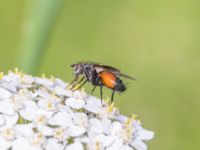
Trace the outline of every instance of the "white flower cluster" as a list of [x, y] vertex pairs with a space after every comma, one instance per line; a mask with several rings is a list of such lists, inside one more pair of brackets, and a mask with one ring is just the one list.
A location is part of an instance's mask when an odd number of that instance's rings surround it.
[[136, 119], [134, 115], [131, 118], [121, 115], [114, 105], [106, 103], [102, 106], [101, 101], [95, 97], [89, 95], [82, 91], [77, 91], [73, 92], [66, 89], [68, 84], [59, 79], [54, 78], [48, 79], [44, 77], [33, 77], [17, 70], [14, 72], [10, 72], [6, 75], [0, 74], [0, 150], [146, 150], [148, 146], [143, 142], [153, 138], [154, 133], [143, 128], [140, 122]]

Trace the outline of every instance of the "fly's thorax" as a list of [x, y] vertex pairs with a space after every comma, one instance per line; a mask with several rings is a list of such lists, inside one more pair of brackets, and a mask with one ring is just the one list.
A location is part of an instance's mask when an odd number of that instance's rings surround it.
[[95, 72], [93, 64], [85, 64], [81, 65], [83, 66], [83, 71], [85, 76], [88, 80], [89, 81], [91, 82], [95, 76], [94, 72], [95, 74]]

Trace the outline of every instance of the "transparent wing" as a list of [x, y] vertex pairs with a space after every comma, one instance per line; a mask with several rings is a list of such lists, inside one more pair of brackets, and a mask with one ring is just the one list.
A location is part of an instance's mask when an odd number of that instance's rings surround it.
[[104, 65], [96, 64], [96, 68], [97, 66], [99, 70], [100, 67], [103, 71], [107, 71], [111, 72], [117, 76], [120, 76], [128, 79], [135, 80], [136, 80], [136, 79], [132, 77], [127, 75], [120, 72], [120, 70], [110, 66]]

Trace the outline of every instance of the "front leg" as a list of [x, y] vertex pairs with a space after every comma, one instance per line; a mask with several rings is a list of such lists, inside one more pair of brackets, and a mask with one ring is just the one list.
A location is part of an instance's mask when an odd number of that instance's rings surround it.
[[[83, 77], [71, 88], [74, 91], [74, 90], [77, 90], [80, 89], [89, 80], [85, 79], [85, 77]], [[84, 82], [82, 82], [85, 79], [85, 81]], [[82, 84], [81, 83], [82, 83]], [[81, 85], [80, 84], [81, 84]]]
[[66, 88], [67, 89], [71, 89], [74, 85], [76, 81], [77, 83], [78, 77], [78, 76], [74, 76], [76, 77], [70, 82]]

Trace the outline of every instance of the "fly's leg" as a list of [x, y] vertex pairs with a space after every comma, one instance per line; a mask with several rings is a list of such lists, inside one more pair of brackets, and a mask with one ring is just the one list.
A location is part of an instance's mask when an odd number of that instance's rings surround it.
[[[86, 79], [80, 86], [80, 83], [76, 84], [78, 85], [74, 87], [72, 91], [74, 91], [79, 89], [89, 80]], [[82, 81], [83, 81], [83, 80], [82, 79]]]
[[92, 95], [95, 90], [97, 86], [98, 85], [94, 85], [93, 90], [92, 88], [91, 95]]
[[[78, 87], [79, 85], [85, 79], [85, 77], [83, 77], [78, 81], [78, 79], [72, 84], [70, 88], [72, 90]], [[77, 81], [78, 81], [78, 82]]]
[[71, 89], [76, 81], [78, 80], [78, 76], [76, 76], [69, 84], [66, 88], [67, 89]]
[[100, 96], [102, 107], [103, 105], [103, 85], [101, 85], [100, 88]]
[[115, 90], [112, 91], [111, 99], [111, 103], [113, 103], [114, 98]]

